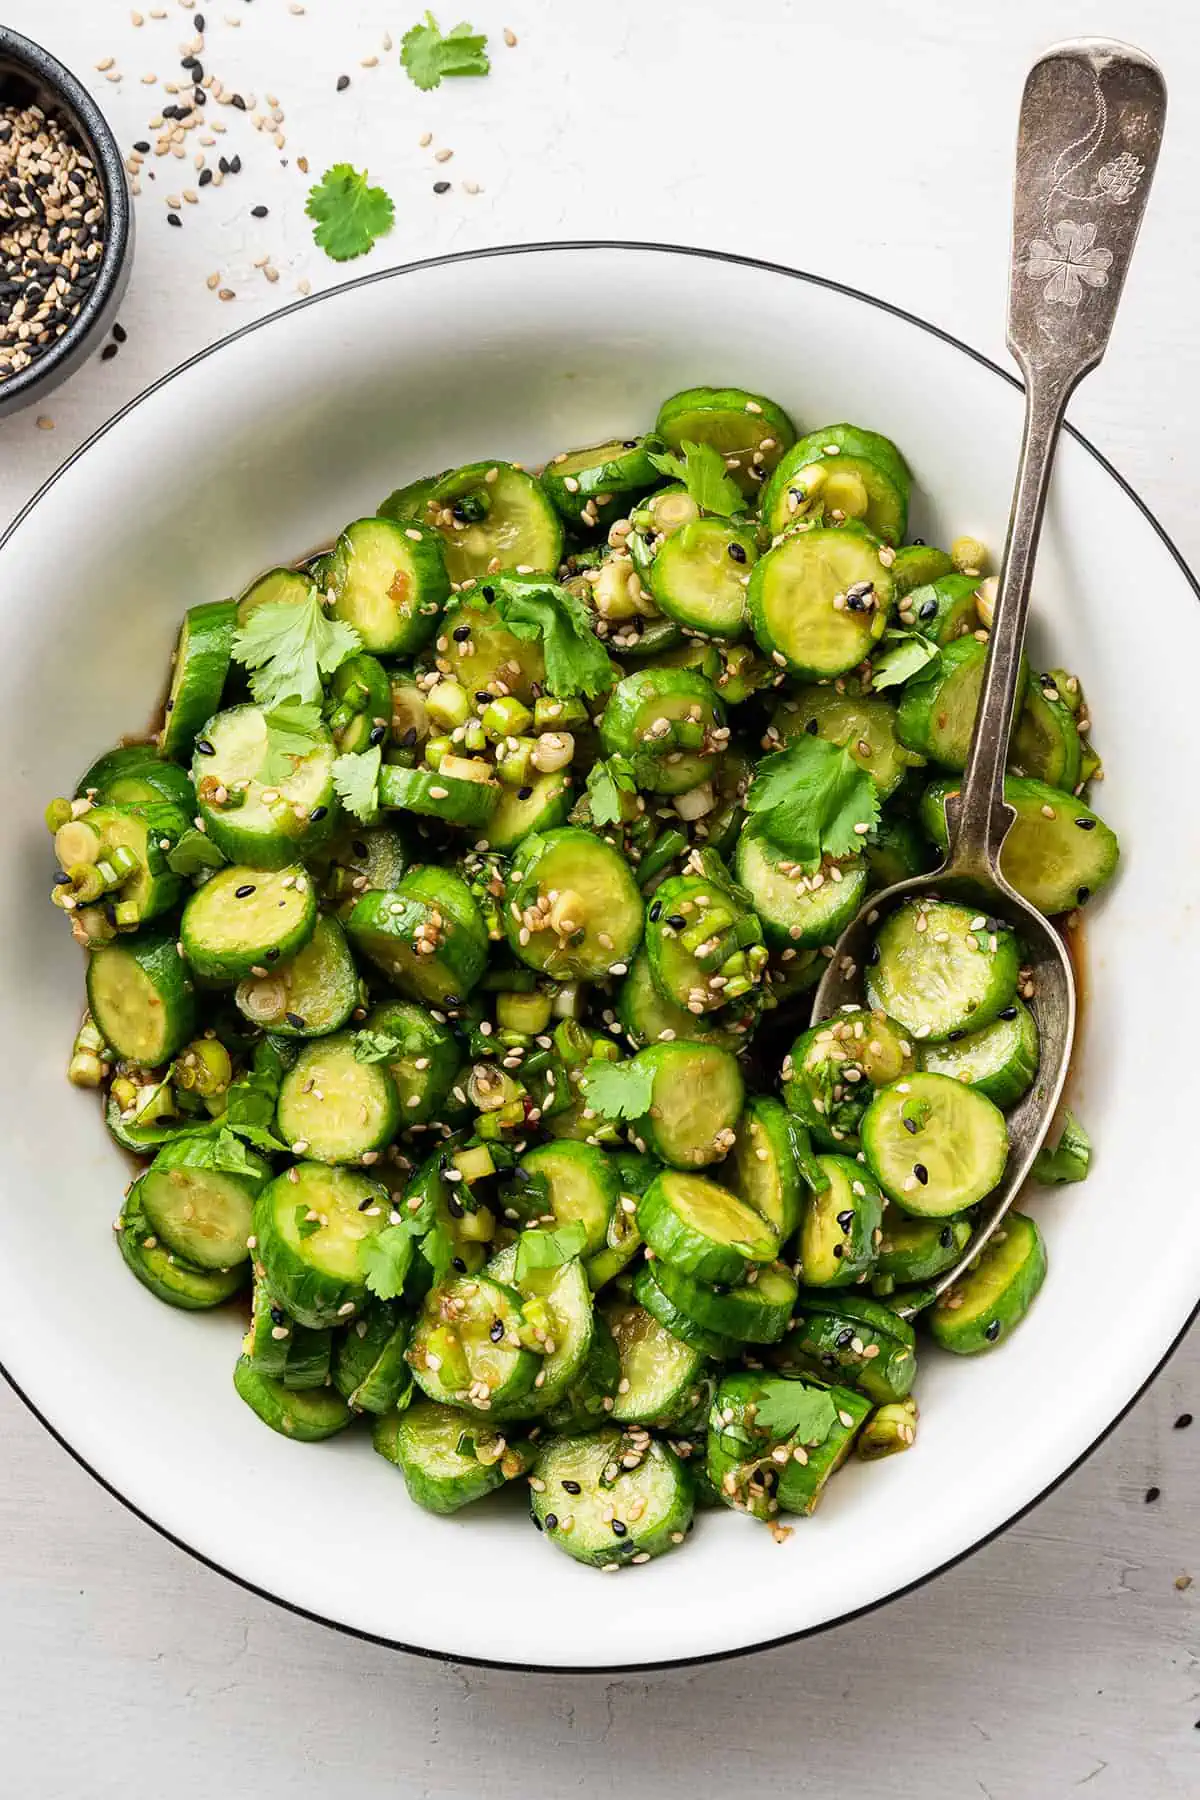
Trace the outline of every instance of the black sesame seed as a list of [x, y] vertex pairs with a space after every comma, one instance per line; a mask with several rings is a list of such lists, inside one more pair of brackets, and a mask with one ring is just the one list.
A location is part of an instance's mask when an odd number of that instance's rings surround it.
[[518, 789], [517, 795], [518, 799], [523, 801], [529, 799], [532, 795], [533, 790], [532, 786], [524, 785]]
[[565, 1492], [574, 1496], [578, 1496], [581, 1492], [581, 1484], [575, 1480], [564, 1479], [561, 1484]]
[[440, 195], [449, 191], [451, 183], [446, 180], [438, 180], [433, 185], [433, 192]]
[[194, 28], [197, 33], [202, 35], [205, 30], [205, 19], [202, 13], [197, 12], [194, 16], [193, 22]]
[[119, 351], [120, 346], [116, 343], [110, 343], [104, 347], [101, 353], [101, 361], [109, 361], [116, 357]]
[[328, 807], [324, 805], [319, 805], [313, 808], [309, 815], [310, 822], [315, 823], [324, 818], [328, 812]]
[[369, 735], [369, 745], [374, 746], [382, 743], [386, 735], [387, 728], [383, 725], [378, 725], [373, 727]]
[[833, 1255], [835, 1259], [839, 1260], [843, 1258], [845, 1253], [843, 1244], [835, 1244], [833, 1247]]
[[627, 1525], [622, 1521], [618, 1519], [611, 1520], [611, 1527], [614, 1535], [620, 1538], [626, 1537], [628, 1530]]
[[226, 174], [231, 173], [231, 166], [228, 160], [223, 154], [218, 160], [218, 167], [221, 173]]
[[1081, 905], [1085, 903], [1090, 896], [1091, 891], [1089, 886], [1080, 886], [1077, 890], [1077, 902]]
[[1160, 1487], [1155, 1485], [1147, 1489], [1144, 1496], [1144, 1503], [1151, 1504], [1155, 1502], [1160, 1498], [1161, 1492]]
[[195, 750], [200, 754], [207, 756], [211, 756], [216, 754], [215, 749], [211, 742], [205, 739], [198, 738], [195, 742]]
[[992, 1320], [985, 1329], [984, 1336], [990, 1342], [995, 1342], [1000, 1334], [1001, 1326], [999, 1320]]
[[844, 1233], [848, 1234], [852, 1228], [854, 1221], [854, 1213], [852, 1209], [846, 1209], [835, 1216], [838, 1224]]
[[406, 748], [410, 748], [414, 746], [417, 740], [418, 733], [416, 727], [409, 727], [404, 733], [401, 739], [402, 746]]
[[677, 930], [682, 930], [686, 924], [686, 918], [681, 914], [668, 915], [667, 924]]
[[306, 1028], [306, 1020], [300, 1015], [290, 1011], [285, 1014], [285, 1020], [293, 1029], [302, 1030]]
[[255, 891], [255, 884], [244, 884], [235, 889], [235, 897], [240, 898], [250, 897]]
[[148, 154], [151, 147], [149, 141], [145, 140], [137, 140], [133, 145], [133, 149], [140, 154]]
[[371, 1206], [375, 1201], [374, 1195], [369, 1195], [359, 1203], [358, 1209], [361, 1213]]
[[124, 344], [127, 340], [128, 334], [125, 328], [118, 322], [113, 325], [112, 330], [112, 334], [117, 343]]
[[167, 224], [176, 228], [182, 228], [182, 218], [178, 213], [172, 212], [168, 212], [167, 217]]
[[911, 1135], [916, 1135], [918, 1128], [916, 1122], [910, 1118], [906, 1117], [902, 1119], [903, 1126]]
[[1187, 1411], [1178, 1416], [1174, 1423], [1174, 1429], [1179, 1430], [1189, 1428], [1193, 1421], [1193, 1415]]
[[452, 1258], [452, 1266], [459, 1274], [467, 1274], [467, 1267], [464, 1261], [458, 1257]]
[[954, 1242], [954, 1233], [952, 1227], [946, 1226], [939, 1234], [939, 1244], [944, 1248], [950, 1248]]
[[928, 1171], [925, 1165], [921, 1163], [915, 1163], [913, 1166], [913, 1172], [917, 1180], [923, 1185], [927, 1185], [929, 1178]]
[[[490, 603], [495, 600], [495, 588], [489, 585], [482, 587], [481, 592], [485, 600]], [[541, 691], [535, 682], [532, 689], [534, 698], [541, 697]]]
[[1086, 831], [1094, 829], [1097, 822], [1095, 818], [1081, 817], [1077, 817], [1074, 822], [1079, 829]]
[[839, 1332], [835, 1341], [837, 1348], [842, 1349], [847, 1348], [850, 1344], [855, 1334], [852, 1327], [847, 1327]]
[[962, 1029], [947, 1033], [947, 1042], [953, 1042], [960, 1041], [966, 1034]]
[[638, 447], [638, 440], [625, 440], [623, 443], [623, 448], [628, 449], [633, 449]]
[[364, 860], [369, 854], [368, 846], [361, 840], [353, 840], [351, 844], [352, 853], [357, 857]]
[[657, 922], [661, 916], [662, 912], [662, 905], [661, 901], [655, 901], [652, 905], [649, 911], [649, 918], [650, 922]]
[[286, 1315], [282, 1308], [273, 1305], [270, 1309], [270, 1316], [274, 1324], [283, 1324], [286, 1320]]
[[54, 885], [59, 886], [72, 884], [72, 878], [67, 874], [59, 871], [55, 876], [54, 881]]
[[486, 690], [477, 690], [474, 697], [477, 703], [481, 706], [486, 706], [490, 704], [493, 698], [492, 694]]
[[268, 210], [267, 206], [259, 204], [251, 208], [251, 216], [255, 218], [264, 218], [268, 216]]
[[239, 94], [234, 93], [231, 98], [231, 103], [235, 109], [243, 112], [247, 111], [245, 99]]
[[458, 1200], [456, 1195], [450, 1194], [447, 1198], [447, 1210], [452, 1218], [459, 1219], [465, 1216], [465, 1209], [462, 1202]]
[[343, 74], [336, 79], [336, 92], [343, 92], [350, 86], [350, 76]]
[[461, 642], [465, 641], [470, 638], [472, 628], [468, 625], [464, 624], [455, 628], [452, 635], [455, 640]]
[[266, 960], [270, 961], [277, 960], [281, 954], [279, 946], [272, 946], [265, 952]]
[[814, 736], [818, 734], [819, 724], [817, 718], [812, 718], [806, 722], [804, 729], [807, 734]]
[[937, 601], [932, 597], [925, 601], [918, 610], [918, 616], [922, 619], [926, 620], [932, 617], [937, 611]]
[[449, 994], [445, 996], [444, 1004], [446, 1008], [452, 1010], [458, 1007], [461, 1003], [460, 997], [456, 994]]
[[1017, 1009], [1014, 1005], [1003, 1010], [997, 1015], [1000, 1020], [1011, 1021], [1017, 1017]]
[[490, 1340], [494, 1343], [498, 1343], [504, 1337], [504, 1324], [498, 1317], [493, 1322], [490, 1328], [489, 1333]]
[[[242, 162], [240, 154], [235, 154], [229, 164], [229, 173], [238, 174], [242, 171]], [[244, 111], [244, 102], [241, 103]], [[237, 104], [236, 98], [233, 104]]]
[[545, 1520], [545, 1528], [548, 1530], [553, 1530], [557, 1528], [558, 1524], [558, 1519], [557, 1515], [551, 1512], [546, 1515]]
[[743, 565], [747, 559], [745, 548], [740, 543], [734, 542], [730, 542], [727, 547], [729, 556], [736, 562]]

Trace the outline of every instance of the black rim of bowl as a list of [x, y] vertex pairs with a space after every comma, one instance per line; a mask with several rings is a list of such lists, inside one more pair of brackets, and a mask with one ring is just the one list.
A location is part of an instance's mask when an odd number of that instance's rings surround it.
[[[521, 1673], [580, 1676], [636, 1674], [729, 1661], [815, 1637], [873, 1613], [921, 1589], [1003, 1535], [1066, 1482], [1115, 1430], [1159, 1376], [1200, 1315], [1200, 1300], [1129, 1399], [1081, 1453], [1023, 1505], [968, 1546], [892, 1592], [819, 1623], [729, 1649], [639, 1662], [571, 1665], [531, 1663], [431, 1649], [344, 1623], [271, 1591], [198, 1550], [147, 1513], [87, 1461], [0, 1364], [0, 1375], [63, 1449], [130, 1512], [192, 1558], [252, 1594], [306, 1620], [360, 1641], [444, 1663]], [[124, 417], [174, 379], [233, 343], [287, 316], [354, 289], [438, 268], [499, 257], [620, 251], [690, 258], [747, 268], [801, 282], [864, 304], [918, 329], [957, 350], [1013, 388], [1022, 387], [1015, 375], [963, 340], [899, 306], [831, 278], [749, 256], [694, 247], [628, 240], [571, 240], [492, 247], [444, 255], [373, 271], [297, 301], [252, 321], [181, 362], [138, 394], [101, 426], [47, 479], [0, 535], [0, 554], [19, 526], [62, 475]], [[1199, 603], [1200, 585], [1172, 538], [1129, 482], [1079, 430], [1067, 422], [1063, 428], [1101, 467], [1136, 508], [1167, 551]]]
[[79, 314], [56, 341], [27, 367], [0, 382], [0, 408], [8, 410], [19, 397], [30, 397], [43, 382], [49, 383], [88, 338], [121, 284], [131, 237], [131, 200], [119, 145], [110, 125], [86, 88], [62, 63], [36, 43], [0, 23], [0, 89], [6, 76], [13, 75], [36, 90], [31, 99], [38, 104], [50, 97], [65, 116], [93, 160], [104, 191], [105, 214], [103, 248], [99, 273]]

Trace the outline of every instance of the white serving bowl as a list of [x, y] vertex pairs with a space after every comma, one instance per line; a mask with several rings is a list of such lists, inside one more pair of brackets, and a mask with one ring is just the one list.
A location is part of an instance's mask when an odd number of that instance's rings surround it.
[[743, 1517], [703, 1515], [686, 1550], [608, 1583], [557, 1554], [531, 1530], [515, 1497], [445, 1522], [417, 1511], [365, 1432], [309, 1448], [266, 1431], [231, 1388], [241, 1319], [173, 1313], [133, 1282], [109, 1238], [129, 1169], [106, 1136], [95, 1100], [66, 1086], [64, 1072], [82, 997], [82, 964], [47, 896], [52, 863], [41, 810], [100, 751], [151, 716], [183, 609], [239, 590], [257, 570], [305, 554], [404, 480], [490, 454], [536, 463], [558, 449], [649, 428], [661, 398], [694, 382], [734, 383], [774, 395], [805, 429], [848, 418], [893, 435], [912, 463], [918, 495], [912, 531], [942, 544], [963, 530], [1000, 545], [1020, 429], [1021, 395], [994, 367], [930, 327], [851, 292], [767, 266], [660, 248], [583, 244], [450, 258], [365, 278], [249, 327], [148, 390], [75, 456], [15, 523], [0, 552], [0, 769], [3, 773], [0, 974], [7, 1015], [3, 1038], [0, 1359], [14, 1384], [76, 1457], [159, 1530], [238, 1580], [307, 1614], [392, 1643], [453, 1658], [568, 1669], [645, 1665], [733, 1652], [815, 1629], [896, 1594], [983, 1542], [1053, 1485], [1113, 1425], [1180, 1336], [1200, 1295], [1200, 1211], [1178, 1157], [1194, 1123], [1192, 1021], [1200, 1015], [1200, 961], [1191, 938], [1198, 842], [1193, 672], [1200, 663], [1200, 610], [1193, 581], [1157, 525], [1096, 452], [1069, 434], [1060, 449], [1039, 569], [1032, 651], [1041, 667], [1064, 661], [1083, 678], [1108, 774], [1097, 803], [1121, 835], [1127, 858], [1116, 884], [1089, 913], [1089, 988], [1075, 1094], [1097, 1146], [1090, 1180], [1032, 1200], [1049, 1242], [1051, 1275], [1027, 1323], [996, 1355], [973, 1362], [922, 1355], [920, 1437], [914, 1453], [846, 1470], [784, 1548]]

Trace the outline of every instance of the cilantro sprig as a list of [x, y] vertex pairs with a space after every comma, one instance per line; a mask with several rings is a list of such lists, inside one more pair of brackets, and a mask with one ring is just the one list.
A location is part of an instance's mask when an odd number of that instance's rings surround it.
[[369, 185], [367, 171], [359, 172], [348, 163], [339, 163], [327, 170], [321, 180], [310, 189], [305, 208], [307, 216], [314, 221], [314, 240], [333, 261], [345, 261], [367, 253], [379, 238], [391, 231], [394, 220], [394, 204], [384, 188]]
[[746, 797], [746, 805], [759, 829], [777, 848], [805, 867], [817, 867], [824, 857], [846, 857], [862, 849], [865, 838], [878, 822], [880, 806], [876, 783], [842, 747], [806, 733], [783, 750], [765, 758], [758, 767]]
[[606, 652], [593, 633], [590, 610], [571, 593], [547, 578], [522, 579], [509, 577], [488, 582], [494, 593], [494, 610], [514, 636], [525, 641], [541, 641], [546, 673], [544, 687], [558, 698], [580, 695], [595, 696], [608, 690], [613, 684], [613, 670]]
[[619, 823], [634, 816], [637, 790], [632, 764], [622, 755], [599, 759], [593, 764], [586, 777], [586, 793], [590, 821], [597, 826]]
[[[325, 615], [315, 586], [302, 603], [270, 602], [255, 608], [234, 636], [233, 659], [251, 670], [250, 684], [255, 700], [267, 711], [283, 708], [285, 702], [319, 703], [322, 697], [322, 676], [331, 674], [362, 646], [358, 633], [350, 626]], [[296, 729], [297, 713], [285, 713], [283, 729]]]
[[689, 495], [703, 511], [727, 517], [744, 509], [745, 502], [739, 488], [726, 469], [724, 458], [714, 446], [685, 441], [682, 445], [683, 457], [674, 451], [650, 452], [650, 460], [659, 472], [684, 484]]
[[634, 1120], [645, 1116], [651, 1105], [654, 1074], [653, 1069], [635, 1058], [624, 1062], [590, 1061], [580, 1073], [580, 1084], [590, 1108], [608, 1120]]
[[513, 1278], [519, 1283], [527, 1279], [533, 1271], [553, 1269], [561, 1266], [580, 1254], [587, 1244], [587, 1231], [580, 1220], [568, 1220], [551, 1230], [524, 1230], [518, 1239]]
[[490, 62], [487, 52], [487, 38], [468, 23], [462, 21], [443, 35], [432, 13], [427, 11], [424, 22], [411, 26], [401, 41], [401, 62], [413, 83], [424, 92], [434, 89], [447, 77], [482, 77], [490, 73]]
[[767, 1383], [757, 1404], [753, 1421], [755, 1429], [777, 1440], [794, 1440], [804, 1445], [815, 1446], [824, 1443], [837, 1420], [837, 1409], [827, 1390], [807, 1386], [804, 1382], [780, 1379]]
[[381, 746], [376, 745], [363, 752], [343, 754], [334, 760], [332, 771], [335, 787], [344, 808], [363, 823], [372, 823], [379, 811], [379, 779], [382, 762]]

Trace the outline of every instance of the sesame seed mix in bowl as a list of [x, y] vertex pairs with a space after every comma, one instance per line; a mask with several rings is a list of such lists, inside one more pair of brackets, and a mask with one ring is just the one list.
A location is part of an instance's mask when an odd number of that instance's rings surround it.
[[36, 362], [67, 331], [85, 303], [100, 270], [105, 238], [104, 188], [92, 158], [64, 118], [54, 110], [31, 104], [0, 106], [0, 383]]
[[[697, 1509], [728, 1507], [784, 1538], [819, 1504], [848, 1454], [869, 1462], [915, 1445], [917, 1355], [990, 1353], [1020, 1325], [1047, 1273], [1036, 1222], [1015, 1212], [946, 1291], [1009, 1156], [1007, 1115], [1038, 1080], [1038, 984], [1017, 934], [982, 910], [929, 895], [891, 912], [878, 929], [859, 1004], [810, 1026], [807, 995], [865, 894], [935, 865], [970, 744], [989, 632], [985, 547], [906, 542], [911, 475], [895, 443], [844, 422], [805, 433], [767, 396], [702, 386], [668, 398], [650, 432], [556, 454], [539, 470], [492, 458], [408, 480], [319, 555], [256, 575], [237, 599], [204, 599], [183, 617], [160, 731], [103, 753], [47, 811], [57, 865], [51, 897], [87, 956], [87, 1004], [68, 1068], [73, 1084], [101, 1092], [110, 1134], [145, 1164], [118, 1208], [115, 1242], [131, 1273], [164, 1303], [191, 1310], [243, 1303], [236, 1393], [274, 1431], [311, 1442], [365, 1423], [417, 1506], [449, 1514], [523, 1478], [534, 1528], [574, 1560], [605, 1573], [643, 1564], [685, 1543]], [[1059, 668], [1027, 678], [1005, 791], [1017, 815], [1003, 861], [1013, 885], [1067, 927], [1116, 872], [1117, 840], [1086, 799], [1099, 767], [1079, 679]], [[1081, 1180], [1090, 1146], [1074, 1121], [1037, 1166], [1042, 1180]]]

